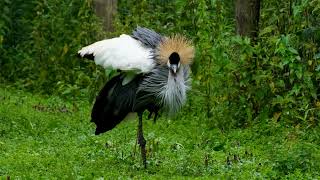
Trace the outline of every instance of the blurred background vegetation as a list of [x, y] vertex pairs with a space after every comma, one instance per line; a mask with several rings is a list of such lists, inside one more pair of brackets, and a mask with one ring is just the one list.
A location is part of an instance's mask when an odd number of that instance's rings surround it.
[[76, 53], [81, 47], [102, 39], [119, 35], [123, 33], [130, 33], [137, 25], [147, 27], [164, 34], [179, 33], [187, 36], [192, 39], [197, 51], [195, 61], [192, 68], [193, 72], [193, 88], [190, 93], [188, 103], [181, 114], [201, 117], [209, 128], [219, 127], [225, 129], [236, 127], [246, 127], [253, 123], [264, 121], [276, 122], [280, 121], [290, 125], [304, 125], [308, 127], [316, 126], [319, 122], [320, 112], [320, 0], [295, 0], [281, 1], [275, 0], [261, 1], [259, 14], [252, 17], [254, 32], [241, 32], [241, 18], [242, 1], [204, 0], [156, 0], [146, 1], [123, 0], [113, 1], [112, 14], [112, 20], [106, 21], [96, 16], [99, 7], [91, 0], [1, 0], [0, 5], [0, 69], [0, 83], [36, 93], [57, 95], [71, 101], [75, 99], [85, 99], [92, 101], [96, 93], [112, 73], [106, 72], [89, 61], [80, 60], [76, 57]]
[[[29, 178], [64, 177], [61, 179], [91, 179], [102, 176], [119, 178], [119, 174], [127, 178], [140, 179], [153, 178], [164, 179], [178, 177], [183, 179], [187, 177], [210, 176], [220, 177], [224, 179], [318, 179], [320, 170], [319, 135], [320, 101], [320, 0], [229, 0], [78, 0], [0, 0], [0, 178], [21, 177]], [[102, 136], [93, 136], [94, 125], [89, 122], [90, 106], [96, 94], [113, 73], [102, 69], [92, 62], [76, 57], [77, 51], [84, 46], [105, 38], [115, 37], [123, 33], [129, 34], [138, 25], [150, 28], [165, 35], [176, 33], [184, 34], [192, 40], [196, 48], [196, 57], [192, 69], [192, 89], [189, 93], [188, 102], [178, 116], [153, 125], [151, 121], [144, 121], [148, 149], [149, 169], [142, 171], [138, 156], [132, 149], [136, 148], [135, 133], [136, 122], [128, 121]]]

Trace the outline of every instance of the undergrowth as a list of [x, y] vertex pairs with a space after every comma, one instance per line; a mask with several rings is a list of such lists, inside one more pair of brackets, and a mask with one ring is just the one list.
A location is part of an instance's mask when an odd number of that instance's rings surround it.
[[118, 0], [118, 10], [114, 22], [115, 32], [110, 33], [103, 32], [101, 23], [94, 13], [92, 0], [69, 0], [65, 1], [57, 0], [40, 1], [34, 0], [28, 2], [6, 0], [0, 2], [2, 10], [0, 21], [0, 81], [32, 92], [57, 95], [66, 99], [88, 99], [92, 101], [99, 90], [109, 77], [110, 73], [88, 61], [76, 59], [76, 52], [82, 47], [101, 39], [125, 33], [130, 34], [137, 25], [147, 27], [165, 35], [177, 33], [185, 35], [192, 40], [196, 48], [196, 57], [192, 66], [193, 82], [193, 88], [189, 96], [189, 105], [192, 115], [199, 114], [208, 122], [208, 126], [230, 128], [244, 127], [256, 121], [275, 120], [285, 122], [293, 126], [299, 125], [316, 127], [319, 123], [319, 113], [320, 103], [319, 99], [320, 55], [320, 39], [319, 16], [320, 8], [318, 0], [263, 1], [260, 15], [259, 34], [255, 42], [247, 38], [237, 36], [235, 32], [234, 3], [220, 0], [212, 1], [206, 0], [192, 1], [177, 0], [171, 1], [163, 0], [143, 1]]
[[221, 178], [243, 179], [288, 178], [298, 179], [305, 178], [320, 178], [319, 128], [306, 129], [298, 126], [294, 127], [285, 125], [276, 121], [272, 122], [255, 124], [244, 129], [225, 130], [216, 128], [209, 129], [200, 117], [180, 114], [174, 119], [160, 118], [155, 125], [151, 120], [144, 120], [144, 131], [147, 142], [147, 149], [148, 169], [144, 170], [140, 160], [139, 150], [136, 141], [136, 132], [137, 122], [135, 117], [124, 121], [114, 129], [100, 136], [94, 136], [94, 125], [89, 122], [90, 104], [80, 101], [75, 105], [56, 96], [40, 96], [9, 88], [1, 87], [0, 92], [0, 152], [0, 177], [23, 178], [31, 178], [35, 179], [44, 178], [82, 179], [101, 178], [129, 178], [140, 179], [185, 178], [189, 177], [202, 179]]
[[[320, 103], [319, 99], [320, 55], [320, 3], [316, 0], [262, 1], [258, 39], [254, 42], [248, 38], [239, 37], [235, 33], [234, 4], [230, 1], [189, 0], [118, 1], [118, 12], [114, 24], [116, 31], [112, 33], [103, 32], [100, 20], [95, 16], [92, 7], [92, 0], [55, 0], [39, 1], [5, 0], [0, 2], [0, 134], [0, 177], [41, 178], [94, 178], [128, 177], [135, 178], [200, 177], [209, 179], [213, 177], [250, 179], [257, 178], [290, 178], [295, 179], [310, 178], [319, 178], [319, 133]], [[183, 34], [192, 40], [196, 48], [196, 56], [192, 69], [192, 89], [188, 95], [188, 101], [183, 110], [173, 119], [161, 118], [154, 126], [151, 121], [145, 121], [145, 131], [148, 144], [148, 170], [142, 169], [135, 139], [136, 135], [136, 120], [128, 120], [122, 123], [115, 129], [101, 136], [93, 136], [94, 126], [89, 123], [91, 102], [101, 87], [113, 73], [95, 66], [93, 62], [76, 59], [76, 52], [82, 47], [98, 40], [123, 33], [130, 33], [137, 25], [148, 27], [166, 35], [177, 33]]]

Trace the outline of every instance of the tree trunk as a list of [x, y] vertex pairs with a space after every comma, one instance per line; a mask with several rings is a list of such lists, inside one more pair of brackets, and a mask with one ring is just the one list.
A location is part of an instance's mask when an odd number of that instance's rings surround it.
[[115, 31], [114, 30], [113, 23], [114, 15], [116, 14], [117, 10], [117, 0], [94, 0], [94, 6], [96, 14], [98, 17], [102, 18], [103, 25], [105, 30], [109, 32]]
[[254, 39], [255, 40], [257, 37], [259, 29], [260, 6], [260, 0], [236, 0], [236, 12], [235, 10], [236, 16], [236, 28], [237, 34], [243, 36], [247, 36]]

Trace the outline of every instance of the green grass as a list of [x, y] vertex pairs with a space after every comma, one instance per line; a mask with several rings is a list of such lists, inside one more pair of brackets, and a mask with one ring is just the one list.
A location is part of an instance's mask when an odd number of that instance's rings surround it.
[[141, 164], [139, 150], [136, 144], [136, 119], [124, 121], [113, 130], [100, 136], [94, 136], [94, 125], [90, 123], [90, 104], [83, 102], [65, 101], [57, 97], [43, 97], [17, 90], [1, 87], [0, 92], [0, 177], [37, 179], [41, 178], [72, 179], [97, 179], [102, 177], [109, 179], [117, 177], [139, 179], [160, 179], [171, 178], [175, 179], [196, 178], [210, 179], [215, 178], [230, 179], [253, 179], [274, 178], [305, 179], [320, 178], [320, 127], [309, 128], [296, 126], [292, 127], [273, 122], [257, 123], [247, 128], [224, 131], [217, 129], [208, 129], [208, 121], [199, 118], [181, 114], [175, 119], [160, 118], [155, 125], [150, 121], [144, 120], [144, 132], [147, 140], [148, 162], [148, 169], [144, 170]]

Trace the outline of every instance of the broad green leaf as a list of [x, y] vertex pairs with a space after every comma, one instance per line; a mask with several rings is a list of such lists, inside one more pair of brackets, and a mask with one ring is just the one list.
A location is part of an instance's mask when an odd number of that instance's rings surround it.
[[266, 27], [260, 31], [259, 36], [264, 36], [262, 35], [270, 33], [275, 29], [277, 29], [275, 27], [277, 26], [271, 25]]
[[292, 53], [298, 55], [299, 54], [297, 50], [291, 47], [289, 47], [288, 50]]

